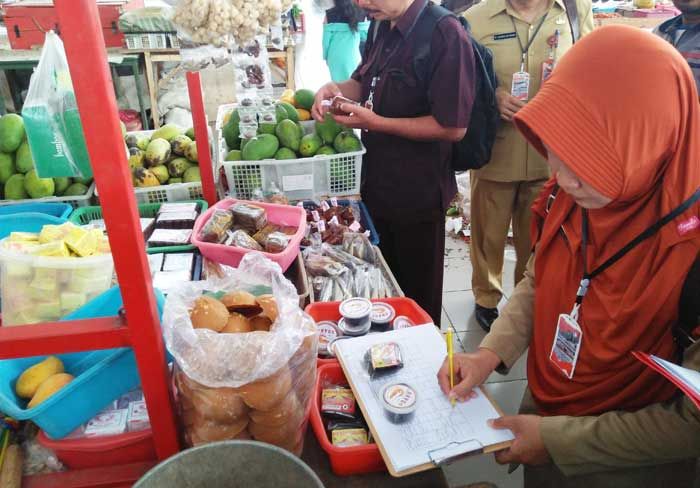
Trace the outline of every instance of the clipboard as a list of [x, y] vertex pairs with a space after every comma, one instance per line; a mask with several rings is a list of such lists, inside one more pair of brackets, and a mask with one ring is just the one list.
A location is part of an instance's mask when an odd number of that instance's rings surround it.
[[[668, 369], [662, 364], [658, 362], [660, 359], [652, 355], [645, 353], [634, 351], [632, 355], [650, 368], [663, 376], [670, 381], [682, 391], [694, 404], [700, 410], [700, 384], [695, 385], [688, 381], [680, 377]], [[697, 372], [674, 364], [674, 366], [680, 370], [685, 370], [690, 374], [697, 375]]]
[[[391, 460], [384, 441], [381, 437], [364, 399], [358, 394], [360, 390], [357, 383], [358, 379], [352, 374], [350, 365], [342, 354], [337, 354], [337, 358], [349, 384], [355, 395], [355, 399], [359, 406], [390, 474], [395, 477], [402, 477], [436, 468], [442, 465], [464, 457], [498, 451], [507, 448], [512, 444], [512, 440], [485, 445], [476, 439], [468, 439], [452, 441], [441, 447], [430, 450], [426, 453], [430, 461], [401, 471], [397, 471]], [[477, 387], [499, 415], [503, 417], [503, 412], [486, 391], [482, 387]], [[472, 445], [466, 450], [465, 445]], [[433, 324], [425, 325], [434, 328]], [[386, 341], [392, 341], [388, 336]], [[387, 335], [392, 333], [385, 333], [381, 335]]]

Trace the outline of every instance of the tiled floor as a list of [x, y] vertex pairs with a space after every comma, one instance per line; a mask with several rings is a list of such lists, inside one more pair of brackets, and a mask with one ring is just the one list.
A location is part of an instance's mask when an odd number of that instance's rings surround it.
[[[472, 267], [470, 262], [468, 245], [464, 242], [448, 235], [446, 242], [445, 272], [443, 293], [442, 330], [452, 327], [458, 340], [457, 348], [462, 351], [472, 351], [477, 348], [485, 333], [474, 320], [474, 298], [471, 288]], [[522, 488], [522, 467], [509, 475], [507, 471], [508, 467], [496, 464], [492, 455], [488, 454], [465, 458], [443, 468], [450, 487], [460, 487], [481, 481], [488, 481], [501, 488]], [[487, 380], [486, 390], [506, 414], [516, 414], [526, 386], [526, 356], [520, 359], [506, 376], [495, 373]], [[515, 259], [513, 250], [507, 249], [504, 267], [504, 292], [506, 296], [500, 305], [503, 305], [513, 289], [513, 278]]]

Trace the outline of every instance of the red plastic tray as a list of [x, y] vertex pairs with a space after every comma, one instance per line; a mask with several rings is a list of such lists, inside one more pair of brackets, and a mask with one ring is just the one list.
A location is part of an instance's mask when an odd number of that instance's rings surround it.
[[50, 439], [42, 430], [39, 434], [38, 440], [41, 445], [54, 451], [59, 460], [71, 469], [79, 469], [110, 466], [157, 460], [151, 429], [141, 431], [128, 433], [111, 436], [56, 440]]
[[[376, 302], [381, 302], [389, 304], [395, 309], [397, 316], [405, 316], [412, 320], [416, 325], [420, 325], [428, 323], [433, 323], [432, 319], [413, 299], [402, 297], [395, 297], [371, 301]], [[340, 302], [316, 302], [307, 306], [305, 311], [317, 322], [328, 320], [336, 322], [340, 320], [341, 316], [339, 309]], [[326, 364], [338, 364], [337, 359], [318, 359], [317, 363], [319, 367]]]
[[346, 476], [387, 470], [377, 444], [371, 444], [362, 446], [342, 447], [335, 447], [329, 440], [320, 411], [321, 407], [321, 395], [324, 384], [348, 384], [340, 365], [336, 363], [326, 364], [319, 368], [312, 407], [310, 414], [310, 421], [315, 434], [322, 449], [328, 454], [332, 470], [336, 475]]

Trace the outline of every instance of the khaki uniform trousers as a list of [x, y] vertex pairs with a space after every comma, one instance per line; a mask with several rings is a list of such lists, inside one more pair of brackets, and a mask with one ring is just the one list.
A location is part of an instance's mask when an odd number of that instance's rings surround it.
[[504, 254], [508, 231], [512, 221], [513, 239], [517, 260], [515, 271], [515, 281], [516, 285], [522, 278], [531, 252], [530, 228], [531, 220], [531, 206], [547, 180], [504, 182], [492, 181], [479, 178], [471, 171], [471, 260], [473, 269], [472, 287], [476, 302], [480, 306], [488, 308], [496, 308], [503, 295], [502, 281]]

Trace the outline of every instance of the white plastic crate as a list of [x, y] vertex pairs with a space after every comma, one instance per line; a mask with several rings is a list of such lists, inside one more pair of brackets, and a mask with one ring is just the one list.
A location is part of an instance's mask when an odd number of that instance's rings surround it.
[[85, 194], [80, 196], [71, 196], [61, 197], [55, 196], [43, 198], [35, 199], [11, 200], [0, 200], [0, 206], [17, 204], [36, 203], [66, 203], [75, 208], [90, 206], [92, 203], [93, 197], [95, 194], [95, 183], [93, 182], [90, 186]]
[[[138, 188], [134, 188], [137, 203], [159, 203], [203, 199], [203, 191], [201, 182], [194, 182], [192, 183], [181, 183], [169, 184], [152, 187]], [[136, 131], [128, 132], [127, 135], [144, 135], [149, 137], [156, 131], [152, 130], [147, 130], [143, 131]]]
[[170, 34], [162, 33], [124, 33], [127, 49], [137, 50], [146, 49], [144, 50], [157, 49], [164, 49], [168, 48], [168, 41]]

